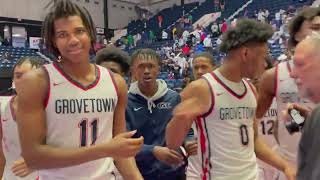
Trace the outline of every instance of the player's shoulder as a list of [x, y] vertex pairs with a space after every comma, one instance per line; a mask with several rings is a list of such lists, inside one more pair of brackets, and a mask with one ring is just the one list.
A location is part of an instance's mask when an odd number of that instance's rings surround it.
[[0, 96], [0, 107], [2, 108], [8, 105], [13, 96]]
[[19, 81], [15, 83], [16, 87], [16, 90], [18, 94], [25, 94], [25, 92], [31, 93], [32, 94], [36, 94], [42, 92], [46, 92], [48, 87], [48, 75], [45, 69], [43, 68], [37, 68], [39, 69], [35, 69], [24, 74]]
[[193, 81], [189, 84], [187, 86], [180, 94], [183, 100], [184, 99], [187, 97], [205, 97], [210, 94], [211, 90], [210, 90], [211, 88], [206, 79], [200, 78], [200, 79]]
[[187, 86], [185, 89], [185, 90], [190, 91], [196, 92], [200, 92], [209, 88], [209, 86], [208, 81], [204, 78], [200, 78], [200, 79], [193, 81], [189, 84]]

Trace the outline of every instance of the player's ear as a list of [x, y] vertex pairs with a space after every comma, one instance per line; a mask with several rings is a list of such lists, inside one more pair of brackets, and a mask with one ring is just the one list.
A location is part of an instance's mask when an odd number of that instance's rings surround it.
[[241, 60], [245, 62], [247, 58], [248, 54], [248, 50], [250, 50], [246, 47], [241, 47], [240, 52], [240, 54]]

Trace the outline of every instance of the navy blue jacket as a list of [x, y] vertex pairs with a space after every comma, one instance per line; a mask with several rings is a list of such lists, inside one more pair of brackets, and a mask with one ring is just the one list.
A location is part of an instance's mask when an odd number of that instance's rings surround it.
[[155, 146], [165, 146], [165, 133], [166, 127], [168, 123], [172, 117], [172, 113], [175, 107], [181, 100], [179, 94], [173, 90], [169, 89], [165, 95], [154, 101], [155, 106], [152, 109], [152, 114], [148, 108], [148, 103], [145, 98], [138, 94], [128, 93], [128, 105], [126, 111], [126, 124], [128, 130], [137, 130], [135, 137], [144, 136], [144, 144], [142, 150], [137, 154], [136, 159], [137, 165], [139, 169], [145, 180], [173, 180], [177, 179], [176, 177], [183, 175], [185, 172], [185, 167], [173, 168], [157, 160], [153, 154], [153, 150]]

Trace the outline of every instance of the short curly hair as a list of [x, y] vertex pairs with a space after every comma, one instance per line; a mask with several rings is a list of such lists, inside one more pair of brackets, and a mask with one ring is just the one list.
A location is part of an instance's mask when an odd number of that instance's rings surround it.
[[295, 38], [296, 32], [297, 34], [300, 30], [303, 23], [303, 22], [308, 21], [310, 21], [314, 19], [314, 17], [319, 16], [320, 16], [320, 8], [318, 7], [308, 7], [304, 9], [290, 21], [289, 26], [289, 34], [290, 36], [288, 42], [289, 47], [291, 48], [295, 47], [298, 43]]
[[113, 62], [118, 63], [121, 67], [122, 71], [126, 74], [128, 73], [129, 69], [130, 62], [130, 58], [128, 54], [124, 51], [118, 48], [114, 47], [107, 47], [98, 51], [95, 58], [96, 62], [96, 64], [100, 65], [104, 62]]
[[273, 34], [273, 30], [271, 26], [271, 25], [264, 23], [251, 19], [240, 19], [239, 21], [238, 19], [236, 26], [230, 28], [223, 34], [222, 38], [222, 42], [219, 47], [221, 52], [226, 53], [228, 53], [230, 50], [238, 48], [248, 43], [265, 43]]
[[197, 53], [194, 57], [193, 55], [193, 60], [194, 60], [200, 57], [207, 58], [210, 62], [212, 66], [216, 66], [216, 64], [214, 58], [212, 54], [208, 52], [202, 52], [198, 54]]
[[155, 60], [159, 66], [161, 63], [160, 55], [154, 50], [153, 49], [145, 48], [146, 49], [141, 49], [135, 50], [131, 56], [131, 66], [134, 65], [134, 62], [139, 59], [142, 59]]

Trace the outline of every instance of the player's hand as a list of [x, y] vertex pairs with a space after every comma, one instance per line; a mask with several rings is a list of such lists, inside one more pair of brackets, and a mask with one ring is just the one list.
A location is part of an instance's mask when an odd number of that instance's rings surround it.
[[310, 114], [312, 110], [312, 109], [306, 106], [300, 105], [301, 104], [292, 103], [288, 103], [286, 108], [281, 112], [281, 119], [285, 122], [289, 121], [290, 117], [289, 116], [288, 110], [291, 109], [295, 109], [299, 111], [302, 116], [306, 119]]
[[128, 132], [122, 133], [121, 133], [114, 137], [109, 143], [109, 144], [112, 148], [111, 147], [113, 156], [113, 158], [122, 158], [133, 157], [140, 151], [142, 146], [144, 142], [144, 138], [142, 136], [138, 138], [132, 138], [132, 137], [136, 132], [136, 130]]
[[168, 165], [175, 166], [177, 166], [183, 163], [183, 159], [182, 155], [177, 152], [166, 147], [156, 146], [155, 145], [153, 152], [154, 156], [160, 161]]
[[197, 155], [198, 145], [197, 141], [195, 140], [193, 141], [187, 141], [185, 144], [185, 148], [188, 155], [188, 156], [192, 156]]
[[29, 169], [27, 165], [24, 160], [25, 159], [20, 159], [15, 161], [14, 160], [13, 167], [12, 165], [11, 169], [15, 176], [22, 177], [24, 177], [28, 175], [34, 171], [30, 169]]
[[285, 171], [283, 171], [286, 176], [288, 180], [296, 180], [296, 169], [292, 168], [291, 166], [287, 166], [284, 170]]

